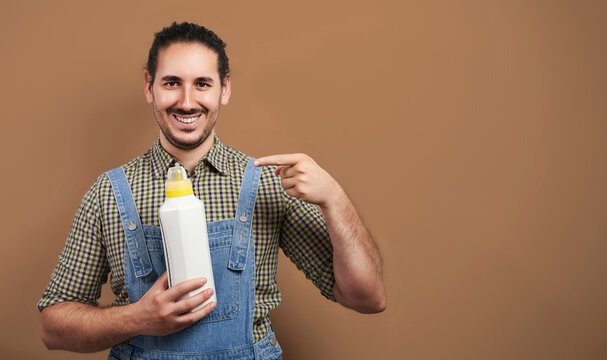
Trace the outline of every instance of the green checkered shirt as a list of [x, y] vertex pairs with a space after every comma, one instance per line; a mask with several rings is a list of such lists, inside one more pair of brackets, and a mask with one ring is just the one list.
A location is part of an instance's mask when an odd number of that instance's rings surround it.
[[[270, 325], [269, 312], [281, 303], [281, 295], [276, 280], [277, 260], [279, 246], [291, 260], [320, 290], [325, 297], [335, 301], [333, 294], [334, 276], [332, 270], [332, 247], [323, 216], [315, 206], [288, 196], [280, 183], [280, 178], [273, 173], [276, 167], [266, 165], [262, 170], [253, 220], [253, 231], [255, 244], [256, 280], [253, 333], [256, 341], [263, 339], [267, 334]], [[124, 232], [109, 179], [102, 174], [85, 195], [75, 217], [63, 251], [44, 294], [38, 304], [39, 310], [63, 301], [74, 301], [97, 306], [102, 286], [110, 275], [111, 288], [116, 297], [111, 306], [125, 305], [129, 303], [124, 276]], [[225, 145], [216, 137], [215, 142], [207, 156], [198, 163], [191, 177], [194, 194], [204, 202], [208, 222], [234, 218], [245, 167], [250, 157]], [[143, 224], [159, 226], [158, 209], [165, 199], [164, 186], [167, 171], [174, 158], [164, 150], [157, 139], [151, 149], [123, 166], [125, 173], [130, 184], [139, 215]]]

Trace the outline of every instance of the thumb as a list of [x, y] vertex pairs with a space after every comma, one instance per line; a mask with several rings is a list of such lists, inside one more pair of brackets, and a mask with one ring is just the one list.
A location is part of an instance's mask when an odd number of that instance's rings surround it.
[[282, 170], [287, 168], [291, 166], [292, 165], [281, 165], [279, 166], [278, 166], [274, 173], [276, 174], [274, 175], [280, 175], [280, 173]]
[[168, 289], [168, 276], [166, 270], [156, 281], [149, 290], [155, 289], [156, 290], [164, 290]]

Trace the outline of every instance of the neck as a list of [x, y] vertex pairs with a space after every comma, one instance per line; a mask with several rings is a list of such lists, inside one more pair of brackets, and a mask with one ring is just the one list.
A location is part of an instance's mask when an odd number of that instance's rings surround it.
[[160, 136], [160, 144], [169, 154], [176, 158], [183, 167], [191, 174], [198, 163], [209, 151], [213, 145], [215, 136], [214, 130], [212, 130], [208, 137], [204, 141], [201, 145], [193, 149], [187, 150], [180, 149], [172, 145], [164, 136], [161, 131]]

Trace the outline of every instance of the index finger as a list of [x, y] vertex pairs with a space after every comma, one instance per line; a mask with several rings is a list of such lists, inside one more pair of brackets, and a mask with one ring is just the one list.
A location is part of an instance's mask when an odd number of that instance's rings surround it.
[[294, 165], [300, 161], [304, 156], [301, 154], [280, 154], [276, 155], [273, 155], [259, 158], [254, 161], [254, 166], [273, 165]]
[[174, 301], [179, 298], [191, 291], [195, 290], [203, 286], [206, 282], [206, 278], [195, 278], [193, 279], [185, 280], [181, 282], [166, 290], [165, 295], [170, 301]]

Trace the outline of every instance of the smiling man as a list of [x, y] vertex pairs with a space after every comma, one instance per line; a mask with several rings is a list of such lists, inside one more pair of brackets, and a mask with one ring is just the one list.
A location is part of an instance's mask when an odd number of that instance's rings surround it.
[[[282, 301], [275, 278], [279, 247], [327, 298], [362, 313], [383, 312], [386, 302], [380, 257], [373, 240], [344, 191], [330, 175], [305, 154], [281, 154], [254, 159], [221, 143], [214, 129], [221, 107], [228, 104], [231, 92], [229, 65], [224, 42], [207, 28], [189, 23], [173, 24], [156, 34], [148, 56], [144, 91], [160, 129], [158, 137], [149, 151], [126, 164], [100, 176], [86, 194], [77, 212], [58, 264], [38, 306], [42, 313], [41, 336], [48, 348], [91, 353], [112, 347], [109, 359], [281, 359], [282, 351], [272, 330], [269, 314]], [[213, 294], [209, 290], [187, 299], [181, 296], [203, 286], [206, 279], [196, 278], [168, 287], [158, 220], [158, 209], [164, 200], [164, 184], [168, 168], [176, 162], [184, 166], [191, 177], [194, 194], [205, 202], [214, 278], [229, 279], [217, 285], [217, 303], [211, 302], [198, 310], [191, 312]], [[242, 262], [216, 263], [219, 252], [228, 251], [241, 241], [249, 249]], [[116, 297], [111, 307], [98, 308], [101, 287], [111, 272], [111, 288]]]

